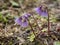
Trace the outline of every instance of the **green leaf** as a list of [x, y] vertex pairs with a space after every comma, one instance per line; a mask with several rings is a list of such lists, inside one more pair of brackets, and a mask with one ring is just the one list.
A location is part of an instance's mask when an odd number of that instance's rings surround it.
[[3, 16], [0, 12], [0, 21], [4, 20], [3, 19]]
[[54, 45], [60, 45], [60, 41], [56, 41], [55, 40]]
[[31, 42], [34, 41], [35, 36], [32, 32], [31, 36], [28, 37]]
[[19, 4], [12, 0], [9, 2], [11, 2], [13, 6], [19, 6]]
[[5, 18], [7, 17], [3, 17], [3, 22], [8, 22], [8, 19]]
[[22, 4], [23, 2], [24, 4], [24, 0], [20, 0]]
[[41, 31], [44, 32], [49, 31], [45, 28]]

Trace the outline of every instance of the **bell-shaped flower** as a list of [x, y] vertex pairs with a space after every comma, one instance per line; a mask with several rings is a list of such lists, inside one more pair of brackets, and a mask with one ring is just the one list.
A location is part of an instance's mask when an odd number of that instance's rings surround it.
[[37, 11], [35, 12], [44, 17], [47, 17], [48, 15], [47, 10], [45, 8], [43, 11], [42, 7], [43, 8], [41, 5], [40, 7], [38, 7], [33, 10]]
[[28, 19], [27, 21], [28, 17], [30, 17], [32, 15], [27, 13], [22, 16], [15, 19], [15, 23], [21, 26], [22, 27], [27, 27], [28, 25]]

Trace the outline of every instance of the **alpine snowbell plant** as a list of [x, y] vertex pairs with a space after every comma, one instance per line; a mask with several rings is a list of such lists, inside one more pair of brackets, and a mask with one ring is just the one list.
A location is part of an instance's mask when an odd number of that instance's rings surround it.
[[28, 18], [32, 15], [31, 14], [27, 13], [22, 16], [15, 19], [15, 23], [16, 23], [22, 27], [27, 27], [29, 25], [31, 27], [31, 31], [32, 30], [34, 35], [36, 36], [32, 27], [30, 23]]
[[[22, 27], [27, 27], [28, 25], [27, 19], [32, 15], [28, 13], [25, 13], [23, 16], [16, 18], [15, 22]], [[46, 8], [45, 10], [46, 6], [45, 8], [42, 6], [35, 8], [36, 13], [37, 13], [42, 16], [44, 17], [48, 17], [48, 14]]]
[[37, 13], [41, 16], [43, 17], [47, 17], [48, 19], [48, 34], [50, 31], [50, 24], [49, 20], [50, 22], [49, 17], [49, 13], [48, 8], [44, 6], [39, 6], [41, 7], [38, 7], [34, 9], [36, 13]]
[[45, 8], [43, 6], [39, 6], [41, 7], [38, 7], [34, 9], [35, 11], [35, 12], [44, 17], [48, 17], [48, 14], [46, 8], [45, 10], [46, 6]]
[[25, 14], [22, 16], [15, 19], [15, 23], [16, 23], [22, 27], [27, 27], [28, 25], [28, 23], [27, 18], [30, 17], [31, 14], [25, 13], [27, 14]]
[[[33, 31], [33, 32], [34, 33], [34, 31], [29, 21], [29, 19], [28, 19], [31, 16], [35, 17], [31, 14], [30, 13], [25, 13], [24, 15], [15, 19], [15, 23], [16, 23], [22, 27], [27, 27], [29, 24]], [[44, 6], [36, 7], [34, 10], [36, 13], [39, 14], [40, 16], [42, 16], [42, 17], [48, 17], [48, 32], [50, 30], [49, 28], [50, 28], [50, 24], [49, 24], [49, 14], [48, 14], [48, 10], [47, 7]], [[35, 19], [36, 23], [38, 22]], [[38, 28], [40, 28], [39, 25]], [[34, 35], [36, 35], [34, 34]], [[38, 24], [37, 24], [38, 25]], [[40, 30], [40, 29], [39, 29]]]

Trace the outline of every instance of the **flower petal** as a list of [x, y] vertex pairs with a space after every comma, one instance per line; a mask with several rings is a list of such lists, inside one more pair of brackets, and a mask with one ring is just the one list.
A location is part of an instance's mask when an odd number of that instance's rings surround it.
[[26, 19], [23, 21], [21, 20], [24, 20], [20, 18], [25, 18], [23, 16], [15, 19], [15, 23], [16, 23], [22, 27], [27, 27], [28, 25], [28, 23]]
[[48, 13], [47, 12], [43, 12], [42, 11], [41, 16], [46, 17], [48, 17]]
[[35, 9], [36, 13], [37, 13], [42, 16], [45, 17], [49, 16], [48, 15], [47, 11], [46, 10], [44, 11], [41, 10], [42, 7], [38, 7], [36, 8]]
[[22, 15], [24, 16], [22, 17], [27, 18], [31, 16], [31, 14], [27, 13], [26, 13]]
[[18, 25], [22, 24], [22, 20], [20, 18], [16, 18], [15, 21], [15, 23], [19, 24]]
[[24, 22], [22, 22], [21, 27], [27, 27], [28, 26], [28, 22], [26, 21]]
[[38, 7], [34, 9], [36, 12], [37, 13], [40, 15], [41, 15], [41, 11], [39, 7]]

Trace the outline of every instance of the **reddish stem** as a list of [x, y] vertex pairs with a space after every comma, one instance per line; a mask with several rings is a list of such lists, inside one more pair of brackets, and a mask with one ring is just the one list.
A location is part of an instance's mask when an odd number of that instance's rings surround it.
[[38, 24], [36, 19], [35, 19], [33, 14], [32, 13], [33, 18], [35, 21], [35, 22], [37, 25], [39, 29], [40, 30], [41, 30]]
[[33, 33], [35, 36], [36, 38], [36, 36], [31, 24], [30, 23], [29, 19], [27, 19], [31, 28], [31, 29], [33, 32]]
[[50, 31], [50, 23], [49, 16], [49, 12], [47, 8], [48, 18], [48, 34]]

